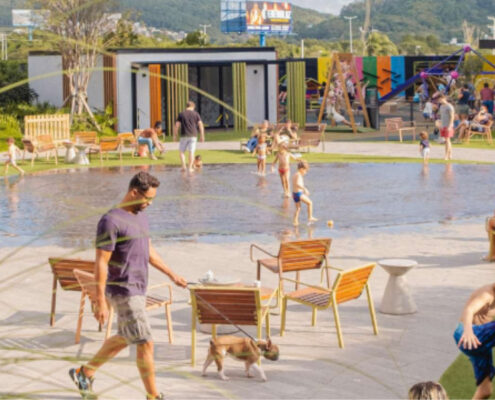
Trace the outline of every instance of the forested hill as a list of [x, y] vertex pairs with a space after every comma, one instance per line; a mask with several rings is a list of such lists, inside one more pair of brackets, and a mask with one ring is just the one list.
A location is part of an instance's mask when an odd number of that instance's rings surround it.
[[[389, 35], [395, 41], [399, 41], [404, 34], [435, 34], [443, 41], [447, 41], [456, 36], [459, 41], [463, 41], [462, 24], [464, 20], [480, 29], [482, 35], [491, 33], [487, 26], [490, 22], [487, 17], [495, 15], [495, 0], [372, 0], [372, 27]], [[220, 0], [116, 0], [120, 12], [130, 9], [137, 11], [139, 19], [148, 25], [176, 31], [182, 30], [188, 32], [199, 29], [201, 24], [213, 25], [207, 30], [215, 41], [221, 40], [220, 28]], [[348, 39], [348, 23], [342, 17], [323, 14], [294, 6], [294, 33], [298, 33], [295, 38], [313, 38], [329, 40]], [[364, 0], [356, 0], [341, 11], [341, 15], [355, 15], [359, 17], [353, 24], [355, 36], [359, 34], [358, 27], [363, 25], [364, 13]], [[27, 0], [0, 0], [0, 26], [5, 26], [11, 23], [10, 10], [12, 4], [16, 8], [26, 7]]]
[[[404, 34], [418, 34], [423, 35], [431, 33], [438, 36], [445, 42], [456, 36], [459, 41], [463, 41], [462, 24], [464, 20], [479, 27], [483, 33], [490, 33], [487, 26], [490, 22], [486, 16], [495, 16], [495, 0], [372, 0], [372, 27], [390, 35], [394, 41], [399, 41]], [[200, 24], [212, 24], [212, 32], [219, 32], [220, 20], [220, 0], [120, 0], [122, 8], [131, 8], [141, 12], [141, 19], [150, 25], [175, 30], [191, 31], [197, 29]], [[343, 18], [326, 14], [321, 14], [316, 11], [294, 7], [294, 32], [298, 34], [297, 38], [314, 38], [330, 40], [348, 39], [348, 23]], [[354, 22], [354, 35], [359, 34], [358, 27], [364, 23], [364, 0], [356, 0], [342, 10], [341, 15], [355, 15], [359, 17]]]

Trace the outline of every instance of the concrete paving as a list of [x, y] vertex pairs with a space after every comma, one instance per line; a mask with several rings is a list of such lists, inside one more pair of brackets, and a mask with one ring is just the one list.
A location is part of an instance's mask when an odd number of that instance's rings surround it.
[[[342, 232], [332, 244], [330, 259], [332, 265], [347, 268], [386, 258], [413, 258], [420, 265], [408, 273], [407, 279], [419, 311], [409, 315], [388, 315], [378, 312], [381, 299], [388, 277], [381, 267], [375, 269], [371, 281], [379, 328], [379, 336], [373, 335], [365, 297], [342, 305], [340, 310], [345, 348], [339, 349], [331, 310], [319, 312], [317, 327], [311, 327], [311, 311], [300, 306], [290, 304], [286, 335], [279, 337], [280, 317], [272, 314], [272, 338], [280, 346], [281, 356], [278, 362], [263, 361], [262, 365], [268, 377], [268, 382], [245, 378], [242, 363], [226, 360], [226, 374], [232, 379], [228, 382], [220, 381], [212, 365], [206, 377], [201, 377], [201, 365], [206, 355], [209, 336], [199, 332], [197, 348], [198, 366], [190, 367], [190, 341], [191, 313], [187, 291], [175, 287], [173, 311], [175, 343], [168, 344], [164, 312], [156, 310], [150, 314], [155, 341], [155, 358], [159, 388], [171, 399], [298, 399], [405, 398], [408, 388], [418, 381], [437, 380], [458, 354], [452, 335], [464, 303], [473, 289], [493, 280], [493, 265], [479, 261], [488, 247], [481, 217], [449, 224], [429, 224], [412, 227], [355, 230]], [[104, 341], [87, 306], [80, 345], [73, 344], [80, 293], [58, 290], [56, 325], [49, 327], [52, 276], [47, 261], [48, 256], [93, 258], [93, 249], [70, 249], [47, 245], [48, 247], [0, 248], [1, 271], [0, 294], [0, 397], [10, 395], [15, 398], [74, 399], [80, 398], [67, 374], [69, 368], [83, 363], [96, 352]], [[170, 266], [191, 281], [203, 276], [209, 268], [219, 276], [235, 277], [248, 284], [255, 280], [255, 265], [249, 261], [249, 242], [204, 243], [193, 241], [167, 243], [156, 248]], [[135, 364], [134, 349], [130, 348], [99, 370], [95, 386], [101, 399], [144, 399], [144, 393]], [[275, 239], [256, 238], [252, 240], [275, 252], [279, 245]], [[268, 271], [262, 271], [263, 286], [274, 287], [277, 281], [276, 276]], [[305, 273], [303, 281], [317, 282], [319, 274]], [[150, 279], [154, 284], [165, 279], [152, 269]]]

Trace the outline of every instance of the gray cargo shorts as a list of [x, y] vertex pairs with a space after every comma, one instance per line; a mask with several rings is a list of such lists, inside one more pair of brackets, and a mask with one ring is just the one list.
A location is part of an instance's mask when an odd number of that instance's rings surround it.
[[118, 330], [117, 334], [125, 338], [128, 344], [143, 344], [152, 340], [151, 328], [146, 313], [146, 297], [137, 295], [135, 296], [107, 295], [109, 301], [112, 306], [117, 317], [118, 326]]

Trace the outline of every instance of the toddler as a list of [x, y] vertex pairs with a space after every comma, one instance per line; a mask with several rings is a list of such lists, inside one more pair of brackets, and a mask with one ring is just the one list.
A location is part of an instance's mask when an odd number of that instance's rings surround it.
[[259, 175], [263, 176], [265, 175], [266, 163], [267, 151], [266, 134], [265, 136], [264, 134], [259, 137], [259, 141], [252, 154], [256, 154], [257, 158], [257, 171]]
[[18, 152], [20, 155], [20, 150], [15, 144], [14, 138], [10, 137], [7, 139], [8, 149], [8, 158], [5, 162], [5, 166], [4, 173], [5, 177], [7, 175], [9, 166], [11, 166], [19, 172], [21, 176], [23, 176], [25, 172], [22, 168], [18, 167], [16, 161]]
[[420, 154], [422, 155], [423, 159], [423, 163], [426, 164], [428, 163], [430, 150], [430, 144], [428, 138], [428, 133], [425, 131], [421, 131], [419, 137], [420, 135]]

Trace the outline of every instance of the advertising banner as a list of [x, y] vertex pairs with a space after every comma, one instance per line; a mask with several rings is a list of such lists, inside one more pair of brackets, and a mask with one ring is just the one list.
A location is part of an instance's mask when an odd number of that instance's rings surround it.
[[279, 3], [259, 1], [246, 1], [246, 25], [248, 33], [269, 33], [287, 34], [292, 32], [292, 11], [291, 4], [286, 2]]

